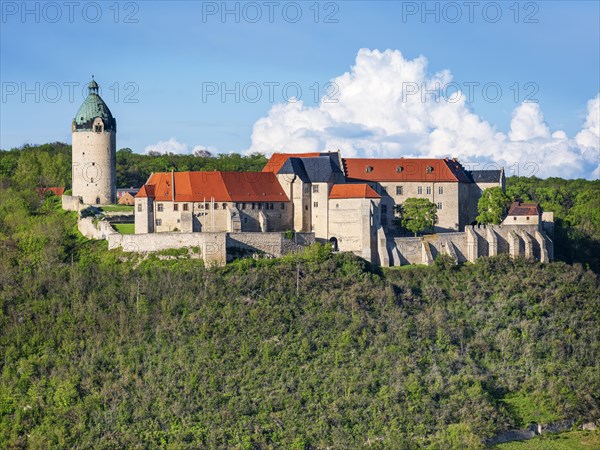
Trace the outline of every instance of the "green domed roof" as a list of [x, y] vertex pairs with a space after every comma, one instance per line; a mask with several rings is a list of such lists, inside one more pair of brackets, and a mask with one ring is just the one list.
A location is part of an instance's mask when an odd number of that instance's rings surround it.
[[103, 120], [105, 131], [114, 130], [116, 131], [116, 122], [107, 106], [98, 93], [98, 85], [93, 79], [88, 86], [89, 92], [88, 96], [79, 109], [74, 120], [75, 129], [85, 131], [92, 130], [93, 121], [98, 117]]

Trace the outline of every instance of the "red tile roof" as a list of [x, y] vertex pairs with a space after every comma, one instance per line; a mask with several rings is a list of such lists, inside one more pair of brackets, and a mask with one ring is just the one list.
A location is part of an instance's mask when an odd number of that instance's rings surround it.
[[510, 207], [508, 213], [509, 216], [537, 216], [541, 214], [541, 209], [537, 203], [531, 203], [513, 202]]
[[[140, 190], [135, 197], [154, 197], [156, 201], [170, 201], [174, 200], [178, 202], [193, 201], [197, 202], [210, 201], [236, 202], [253, 201], [285, 202], [290, 201], [278, 181], [274, 173], [268, 172], [215, 172], [194, 172], [154, 173]], [[174, 194], [172, 188], [173, 180], [175, 185]]]
[[43, 187], [41, 188], [37, 188], [36, 190], [39, 195], [42, 196], [47, 192], [51, 192], [55, 195], [57, 196], [61, 196], [65, 193], [65, 188], [63, 187]]
[[295, 153], [291, 154], [287, 153], [275, 153], [272, 155], [262, 171], [265, 172], [269, 172], [278, 173], [281, 168], [290, 157], [317, 157], [322, 155], [327, 155], [328, 153], [311, 152], [309, 153]]
[[345, 176], [350, 179], [381, 182], [390, 181], [448, 182], [470, 182], [459, 162], [451, 159], [394, 158], [390, 159], [368, 158], [343, 158]]
[[333, 186], [329, 194], [329, 199], [357, 198], [381, 198], [381, 196], [376, 192], [367, 184], [338, 184]]

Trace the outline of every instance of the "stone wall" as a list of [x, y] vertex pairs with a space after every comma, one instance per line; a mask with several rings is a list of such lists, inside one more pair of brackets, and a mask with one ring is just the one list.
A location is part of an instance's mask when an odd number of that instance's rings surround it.
[[385, 229], [393, 230], [397, 227], [394, 222], [395, 215], [394, 210], [395, 205], [401, 204], [409, 198], [426, 198], [436, 205], [441, 204], [441, 209], [437, 210], [438, 221], [435, 227], [436, 232], [459, 230], [462, 225], [460, 215], [461, 208], [466, 210], [467, 204], [467, 197], [462, 189], [461, 183], [455, 182], [398, 182], [371, 182], [367, 183], [382, 196], [380, 205], [385, 206], [386, 213], [382, 215], [381, 222]]
[[110, 223], [104, 220], [99, 221], [94, 223], [94, 219], [90, 217], [80, 218], [78, 221], [78, 229], [82, 235], [89, 239], [95, 239], [99, 240], [106, 239], [112, 235], [119, 235], [116, 230], [112, 227]]
[[226, 233], [226, 246], [229, 253], [250, 252], [262, 252], [273, 257], [279, 257], [289, 253], [301, 250], [302, 248], [315, 242], [315, 238], [313, 233], [296, 233], [293, 240], [287, 239], [283, 233], [267, 233], [244, 232], [240, 233]]
[[226, 233], [188, 233], [175, 232], [171, 233], [157, 233], [122, 235], [117, 233], [107, 236], [110, 249], [120, 248], [124, 251], [129, 252], [153, 252], [172, 249], [198, 247], [202, 258], [207, 265], [224, 265], [226, 261]]
[[390, 265], [420, 264], [430, 264], [441, 254], [445, 254], [451, 257], [457, 262], [474, 261], [478, 258], [500, 254], [509, 254], [514, 257], [520, 256], [528, 258], [534, 258], [543, 262], [547, 262], [553, 259], [553, 244], [550, 238], [536, 226], [481, 226], [467, 226], [465, 232], [441, 233], [416, 238], [410, 237], [395, 238], [390, 250]]
[[69, 211], [74, 211], [79, 212], [80, 208], [82, 205], [81, 201], [82, 201], [81, 197], [77, 196], [62, 195], [61, 199], [62, 203], [62, 209]]

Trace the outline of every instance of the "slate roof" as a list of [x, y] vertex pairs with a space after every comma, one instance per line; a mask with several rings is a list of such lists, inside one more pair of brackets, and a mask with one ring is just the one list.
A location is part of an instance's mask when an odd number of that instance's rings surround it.
[[381, 198], [381, 196], [376, 192], [367, 184], [335, 184], [332, 188], [329, 194], [329, 199], [359, 198]]
[[508, 216], [537, 216], [541, 214], [541, 209], [537, 203], [531, 203], [513, 202], [510, 207], [508, 212]]
[[467, 183], [472, 182], [458, 161], [449, 159], [413, 158], [345, 158], [343, 161], [346, 177], [351, 180], [356, 180], [380, 182], [390, 181], [407, 182], [413, 181], [430, 182], [462, 182]]
[[497, 183], [501, 181], [503, 170], [473, 170], [466, 172], [475, 183]]
[[213, 200], [219, 202], [255, 202], [259, 201], [272, 202], [285, 202], [290, 201], [278, 181], [274, 173], [268, 172], [214, 172], [165, 172], [152, 174], [146, 184], [141, 188], [136, 197], [152, 197], [157, 201], [173, 201], [180, 202], [191, 201], [200, 202]]
[[273, 172], [277, 174], [280, 170], [286, 161], [291, 157], [316, 157], [322, 154], [318, 152], [310, 152], [308, 153], [296, 153], [292, 154], [286, 153], [273, 153], [269, 160], [265, 166], [262, 171], [265, 172]]
[[287, 155], [283, 165], [277, 170], [276, 174], [293, 174], [298, 176], [303, 182], [310, 183], [318, 183], [342, 181], [344, 174], [339, 164], [338, 155], [336, 151], [329, 153], [323, 153], [307, 157], [305, 156]]

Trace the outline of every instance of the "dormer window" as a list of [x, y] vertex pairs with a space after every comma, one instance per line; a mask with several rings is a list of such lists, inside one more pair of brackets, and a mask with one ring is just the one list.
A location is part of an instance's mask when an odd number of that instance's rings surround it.
[[102, 129], [101, 125], [97, 124], [96, 126], [95, 124], [95, 132], [99, 133], [103, 130]]
[[432, 173], [433, 171], [433, 167], [431, 166], [427, 166], [426, 169], [426, 173]]
[[365, 170], [367, 173], [371, 173], [373, 169], [373, 167], [371, 166], [366, 166]]
[[396, 171], [397, 173], [401, 173], [403, 171], [403, 167], [399, 165], [399, 166], [396, 167]]

